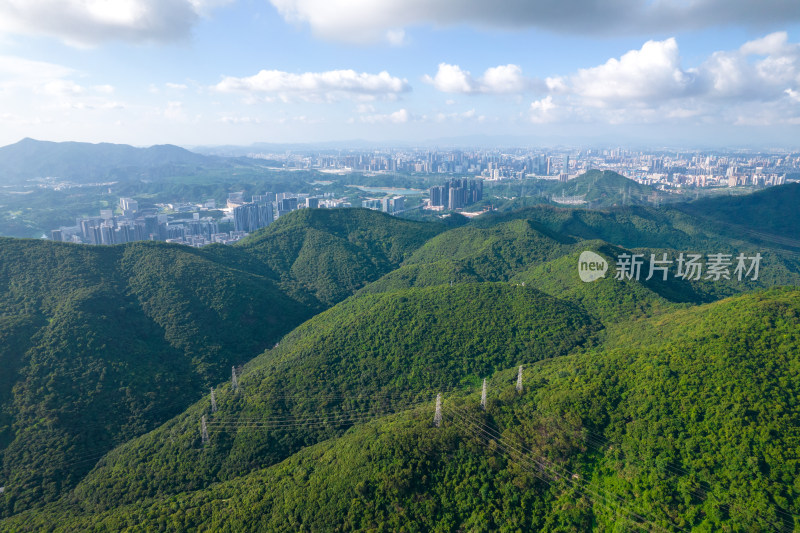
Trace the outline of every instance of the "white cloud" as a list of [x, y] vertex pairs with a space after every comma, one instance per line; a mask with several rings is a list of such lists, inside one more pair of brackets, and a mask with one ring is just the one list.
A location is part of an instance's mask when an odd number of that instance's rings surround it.
[[76, 46], [90, 46], [109, 41], [150, 42], [164, 42], [178, 40], [188, 37], [194, 24], [213, 7], [227, 3], [228, 0], [27, 0], [3, 0], [0, 4], [0, 33], [50, 36]]
[[311, 72], [296, 74], [274, 70], [261, 70], [258, 74], [248, 77], [226, 77], [213, 88], [219, 92], [234, 93], [243, 93], [255, 99], [260, 95], [267, 100], [276, 97], [284, 101], [289, 101], [295, 98], [308, 101], [334, 101], [344, 98], [370, 101], [379, 98], [392, 99], [403, 93], [411, 90], [407, 80], [391, 76], [385, 71], [378, 74], [358, 73], [352, 70], [338, 70], [322, 72]]
[[398, 124], [407, 123], [412, 118], [410, 113], [405, 109], [400, 109], [400, 110], [387, 114], [379, 114], [367, 115], [359, 117], [362, 122], [374, 124], [375, 123], [391, 123]]
[[561, 92], [565, 92], [568, 90], [567, 81], [562, 77], [547, 77], [545, 80], [545, 85], [548, 90], [556, 93]]
[[475, 119], [477, 114], [475, 109], [471, 109], [463, 112], [447, 113], [437, 113], [433, 118], [438, 122], [443, 122], [447, 121], [460, 122], [467, 120]]
[[555, 119], [554, 111], [557, 105], [553, 103], [553, 99], [551, 95], [549, 95], [542, 99], [532, 102], [530, 106], [530, 118], [533, 123], [544, 123], [552, 121]]
[[179, 101], [169, 101], [166, 107], [163, 112], [164, 116], [165, 117], [170, 120], [177, 121], [182, 121], [186, 119], [186, 115], [184, 110], [183, 103]]
[[29, 60], [13, 56], [0, 56], [0, 90], [13, 88], [32, 89], [74, 74], [75, 70], [56, 64]]
[[488, 69], [477, 79], [473, 77], [469, 71], [462, 70], [460, 66], [440, 62], [436, 75], [432, 77], [428, 75], [423, 76], [423, 81], [432, 84], [437, 90], [448, 93], [476, 94], [480, 93], [487, 94], [519, 93], [543, 86], [540, 82], [523, 76], [521, 68], [515, 64], [502, 65]]
[[188, 88], [188, 85], [184, 84], [175, 83], [167, 82], [165, 85], [167, 88], [175, 90], [184, 90]]
[[482, 77], [480, 81], [485, 92], [496, 93], [517, 93], [525, 91], [529, 87], [530, 82], [522, 76], [522, 71], [519, 66], [512, 64], [508, 64], [487, 69]]
[[719, 98], [740, 99], [773, 99], [781, 96], [786, 88], [797, 87], [800, 82], [800, 45], [788, 43], [788, 35], [784, 32], [777, 32], [759, 39], [745, 43], [739, 50], [715, 52], [698, 70], [705, 90]]
[[254, 117], [245, 116], [229, 115], [225, 115], [220, 118], [220, 122], [231, 124], [261, 124], [261, 119]]
[[25, 102], [24, 106], [32, 106], [40, 112], [45, 111], [77, 109], [82, 110], [101, 110], [118, 109], [124, 104], [106, 99], [114, 92], [114, 87], [107, 84], [96, 85], [87, 87], [76, 82], [71, 78], [79, 77], [79, 73], [70, 68], [55, 64], [29, 60], [12, 56], [0, 56], [0, 92], [7, 107], [15, 107], [14, 101]]
[[674, 38], [658, 41], [648, 41], [639, 50], [632, 50], [595, 67], [578, 70], [574, 75], [547, 79], [546, 84], [551, 94], [531, 105], [531, 119], [537, 122], [549, 121], [556, 113], [563, 119], [568, 113], [572, 120], [587, 122], [597, 121], [614, 124], [634, 122], [651, 123], [667, 120], [685, 121], [690, 120], [714, 121], [732, 124], [746, 124], [789, 123], [800, 115], [800, 109], [790, 105], [800, 89], [800, 45], [789, 42], [786, 32], [779, 32], [745, 43], [739, 49], [715, 52], [697, 67], [685, 68], [682, 64], [677, 42]]
[[694, 77], [691, 72], [686, 72], [681, 69], [677, 42], [672, 38], [664, 41], [648, 41], [638, 50], [629, 51], [619, 59], [610, 59], [604, 64], [593, 68], [581, 69], [571, 80], [572, 89], [583, 97], [602, 105], [612, 101], [620, 101], [662, 99], [682, 96], [690, 90]]
[[516, 29], [530, 27], [565, 33], [618, 35], [622, 33], [636, 34], [738, 25], [757, 27], [778, 24], [786, 25], [800, 20], [800, 3], [790, 0], [702, 0], [672, 2], [664, 0], [565, 0], [558, 1], [481, 0], [269, 0], [284, 18], [292, 23], [307, 23], [315, 34], [323, 38], [361, 43], [392, 40], [387, 32], [419, 25], [449, 26], [462, 25]]
[[399, 46], [406, 43], [406, 35], [404, 29], [394, 29], [386, 31], [386, 40], [391, 44], [395, 46]]
[[477, 92], [477, 85], [468, 71], [464, 71], [457, 65], [452, 65], [445, 63], [440, 63], [436, 74], [433, 78], [428, 75], [423, 76], [423, 80], [427, 83], [433, 84], [436, 89], [442, 92], [451, 93], [468, 93]]
[[76, 96], [85, 94], [85, 88], [70, 80], [62, 79], [57, 79], [46, 82], [34, 89], [41, 94], [44, 94], [52, 96]]
[[405, 123], [409, 121], [410, 113], [405, 109], [401, 109], [394, 112], [389, 115], [389, 121], [395, 123]]

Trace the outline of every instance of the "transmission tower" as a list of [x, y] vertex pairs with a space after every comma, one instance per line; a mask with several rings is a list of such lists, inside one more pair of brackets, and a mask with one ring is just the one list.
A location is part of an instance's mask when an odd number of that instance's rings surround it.
[[484, 377], [483, 381], [481, 397], [481, 407], [484, 411], [486, 410], [486, 406], [487, 388], [486, 380]]
[[438, 393], [436, 399], [435, 413], [433, 423], [436, 428], [441, 427], [442, 417], [442, 412], [441, 395], [442, 394]]
[[232, 365], [232, 390], [237, 392], [238, 388], [238, 382], [236, 372], [236, 367]]
[[206, 422], [206, 417], [204, 414], [201, 419], [201, 434], [202, 444], [206, 446], [209, 442], [209, 437]]
[[518, 393], [521, 393], [523, 388], [522, 381], [522, 375], [523, 367], [521, 364], [518, 369], [518, 373], [516, 385], [516, 389]]
[[210, 395], [211, 407], [212, 414], [217, 412], [217, 407], [215, 393], [213, 386], [210, 391]]

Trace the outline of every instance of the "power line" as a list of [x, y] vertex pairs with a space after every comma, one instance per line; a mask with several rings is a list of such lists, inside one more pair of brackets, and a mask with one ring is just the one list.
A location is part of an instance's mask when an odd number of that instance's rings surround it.
[[[455, 411], [455, 408], [449, 407], [447, 412], [457, 419], [456, 423], [459, 427], [483, 436], [487, 443], [494, 441], [496, 446], [507, 454], [510, 459], [515, 460], [523, 469], [542, 479], [541, 475], [537, 475], [537, 469], [542, 472], [549, 473], [549, 477], [554, 481], [563, 479], [572, 486], [572, 488], [592, 502], [601, 505], [613, 513], [614, 512], [603, 496], [592, 492], [568, 477], [556, 472], [552, 472], [553, 468], [541, 461], [533, 457], [527, 457], [523, 451], [508, 442], [508, 439], [489, 432], [485, 428]], [[645, 518], [625, 509], [619, 509], [637, 518], [644, 522], [648, 522]], [[628, 520], [641, 529], [647, 529], [644, 524], [632, 519], [629, 515]], [[545, 480], [546, 484], [551, 485], [549, 481]]]

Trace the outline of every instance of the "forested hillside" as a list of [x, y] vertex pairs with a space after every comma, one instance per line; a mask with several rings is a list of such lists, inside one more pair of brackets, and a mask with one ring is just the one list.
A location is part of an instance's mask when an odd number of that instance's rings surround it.
[[55, 243], [4, 239], [0, 244], [0, 304], [5, 342], [2, 349], [2, 423], [0, 427], [0, 459], [7, 493], [2, 503], [5, 512], [55, 498], [75, 483], [107, 450], [179, 413], [234, 364], [241, 364], [309, 316], [309, 311], [262, 277], [220, 266], [188, 248], [160, 244], [140, 243], [123, 247], [89, 247]]
[[[769, 233], [732, 232], [731, 198], [720, 198], [701, 207], [722, 221], [712, 225], [690, 205], [589, 210], [539, 206], [508, 214], [492, 213], [455, 226], [409, 221], [362, 209], [304, 210], [286, 216], [236, 246], [210, 246], [200, 250], [158, 243], [90, 247], [34, 241], [0, 239], [0, 482], [0, 530], [264, 530], [613, 531], [644, 530], [749, 531], [800, 529], [799, 493], [800, 257], [788, 238], [781, 242]], [[758, 279], [712, 279], [646, 278], [650, 254], [741, 254], [762, 254]], [[605, 278], [587, 284], [578, 277], [579, 255], [591, 250], [610, 265]], [[615, 259], [636, 252], [646, 258], [641, 279], [615, 278]], [[794, 206], [762, 194], [753, 203], [771, 202], [776, 231], [798, 217]], [[436, 393], [444, 398], [442, 427], [432, 427]], [[488, 381], [487, 410], [479, 408], [481, 379]], [[523, 367], [522, 392], [514, 389], [519, 365]], [[736, 205], [748, 213], [747, 196]]]
[[[220, 410], [211, 424], [218, 446], [208, 452], [200, 453], [197, 429], [201, 414], [208, 409], [208, 399], [158, 430], [132, 442], [106, 458], [104, 466], [88, 477], [76, 492], [80, 499], [102, 508], [120, 502], [207, 486], [211, 482], [228, 479], [281, 461], [305, 446], [337, 436], [361, 419], [400, 409], [428, 398], [430, 389], [453, 389], [464, 383], [474, 383], [501, 368], [566, 354], [586, 341], [600, 325], [576, 308], [531, 289], [491, 284], [422, 289], [351, 299], [315, 317], [285, 337], [280, 346], [263, 354], [247, 365], [235, 395], [228, 383], [217, 390]], [[319, 422], [310, 425], [294, 424], [270, 432], [250, 431], [248, 420], [303, 420], [311, 417]], [[133, 473], [142, 469], [154, 473], [132, 483]]]
[[[332, 210], [310, 209], [291, 213], [236, 245], [237, 251], [241, 251], [256, 268], [266, 268], [268, 274], [287, 292], [299, 299], [306, 299], [318, 307], [325, 308], [343, 299], [370, 282], [395, 269], [415, 250], [432, 237], [446, 229], [443, 224], [413, 222], [365, 209]], [[227, 250], [219, 250], [223, 258], [227, 258]]]
[[656, 203], [655, 198], [669, 197], [669, 193], [659, 192], [655, 187], [641, 184], [617, 173], [612, 171], [603, 171], [594, 169], [586, 172], [577, 177], [566, 182], [557, 182], [548, 188], [548, 192], [552, 197], [567, 196], [578, 196], [592, 208]]
[[[797, 526], [800, 466], [796, 454], [800, 360], [800, 291], [778, 289], [675, 312], [618, 330], [614, 341], [566, 357], [551, 358], [526, 367], [522, 394], [514, 391], [514, 369], [495, 373], [490, 381], [486, 413], [479, 409], [476, 383], [445, 394], [442, 428], [432, 427], [432, 402], [356, 426], [343, 436], [314, 445], [273, 466], [202, 489], [173, 495], [152, 494], [135, 504], [118, 506], [116, 500], [98, 508], [91, 499], [111, 488], [77, 491], [71, 500], [11, 520], [7, 525], [25, 530], [49, 529], [58, 524], [68, 530], [166, 529], [307, 531], [351, 529], [460, 531], [531, 530], [550, 531], [617, 530], [791, 530]], [[228, 439], [212, 431], [209, 445], [183, 444], [184, 453], [213, 458]], [[238, 438], [275, 437], [274, 427], [237, 426]], [[175, 440], [184, 432], [199, 433], [196, 424], [172, 427]], [[126, 455], [143, 456], [125, 447], [111, 456], [112, 465]], [[110, 467], [105, 465], [93, 475], [98, 479]], [[214, 416], [227, 417], [226, 405]]]
[[[0, 335], [5, 341], [0, 348], [0, 363], [5, 370], [0, 377], [0, 486], [8, 487], [0, 498], [0, 513], [7, 514], [57, 498], [74, 486], [108, 450], [166, 421], [202, 396], [209, 386], [230, 373], [231, 365], [243, 365], [313, 314], [343, 298], [399, 261], [429, 232], [439, 231], [437, 226], [406, 222], [360, 209], [353, 214], [344, 211], [320, 214], [322, 230], [296, 213], [270, 229], [274, 234], [257, 235], [239, 247], [210, 247], [204, 250], [149, 242], [110, 247], [93, 247], [39, 241], [0, 239]], [[318, 264], [323, 263], [327, 277], [315, 279], [304, 272], [319, 272]], [[354, 257], [362, 261], [361, 268], [353, 272]]]

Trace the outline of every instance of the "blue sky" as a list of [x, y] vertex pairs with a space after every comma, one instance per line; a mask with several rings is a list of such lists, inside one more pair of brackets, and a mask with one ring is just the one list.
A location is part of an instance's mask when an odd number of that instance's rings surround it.
[[800, 2], [793, 0], [555, 0], [479, 0], [0, 0], [0, 145], [28, 138], [98, 142], [199, 145], [350, 140], [418, 142], [466, 136], [510, 136], [530, 144], [771, 145], [798, 146], [800, 123]]

